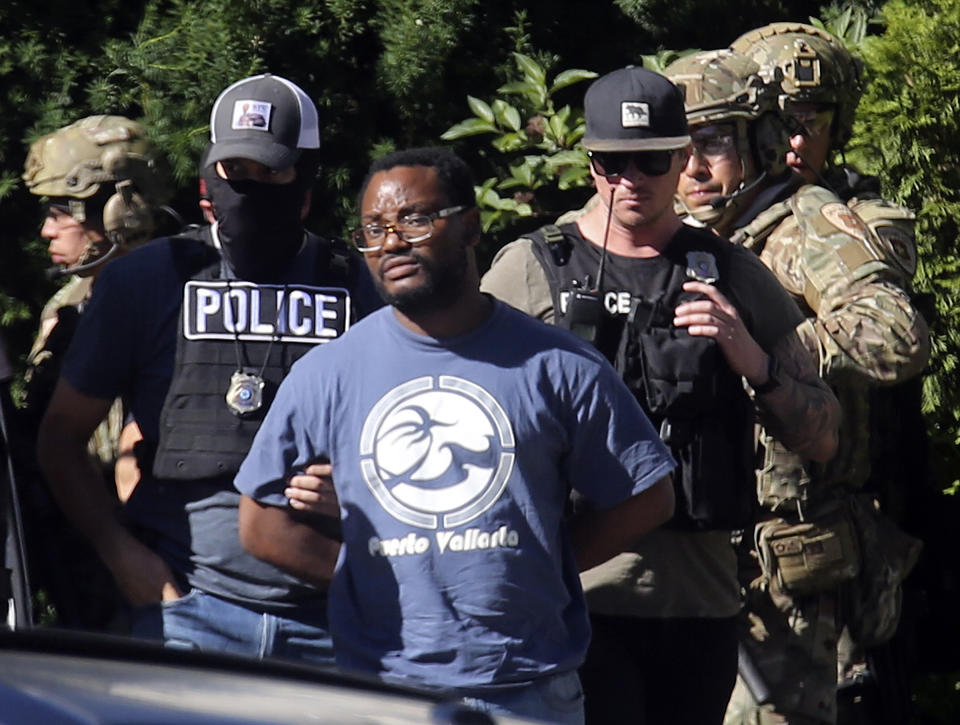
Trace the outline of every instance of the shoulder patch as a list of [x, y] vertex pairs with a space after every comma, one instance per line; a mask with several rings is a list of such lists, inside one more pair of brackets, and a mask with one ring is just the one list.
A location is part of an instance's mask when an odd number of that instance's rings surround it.
[[880, 239], [888, 246], [895, 260], [911, 278], [916, 273], [917, 265], [917, 253], [914, 241], [911, 235], [894, 224], [875, 227], [875, 231]]
[[892, 263], [899, 268], [911, 279], [917, 271], [917, 255], [915, 237], [915, 225], [916, 215], [910, 209], [886, 200], [875, 198], [860, 199], [854, 198], [847, 203], [873, 231], [880, 243], [884, 256]]
[[821, 215], [831, 224], [839, 230], [861, 241], [868, 242], [870, 235], [869, 229], [860, 217], [845, 204], [839, 201], [825, 204], [820, 209]]

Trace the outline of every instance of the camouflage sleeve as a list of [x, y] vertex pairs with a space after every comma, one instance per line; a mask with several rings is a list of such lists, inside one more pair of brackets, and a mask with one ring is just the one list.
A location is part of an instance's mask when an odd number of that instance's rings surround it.
[[805, 320], [797, 330], [807, 349], [814, 353], [824, 376], [830, 379], [846, 373], [853, 373], [877, 383], [892, 383], [908, 379], [920, 373], [929, 359], [930, 345], [926, 321], [914, 307], [903, 290], [888, 282], [861, 280], [842, 292], [821, 301], [816, 317]]
[[[766, 431], [792, 451], [806, 457], [821, 461], [829, 459], [835, 450], [841, 415], [839, 402], [827, 384], [821, 379], [807, 350], [795, 332], [789, 332], [773, 345], [769, 353], [780, 363], [782, 383], [769, 393], [755, 396], [760, 420]], [[827, 450], [830, 455], [822, 455]]]
[[532, 242], [528, 239], [522, 238], [503, 246], [495, 256], [488, 271], [484, 274], [481, 283], [481, 290], [518, 309], [549, 324], [553, 324], [555, 319], [552, 296], [546, 274], [532, 249]]
[[818, 188], [797, 194], [793, 202], [798, 233], [802, 238], [802, 258], [798, 260], [802, 294], [813, 316], [799, 326], [798, 332], [805, 345], [819, 360], [821, 374], [828, 378], [851, 373], [875, 382], [891, 383], [910, 378], [922, 370], [929, 358], [929, 336], [926, 322], [913, 305], [904, 287], [905, 276], [888, 258], [879, 239], [849, 207], [827, 191]]
[[45, 346], [47, 338], [57, 322], [59, 309], [63, 307], [78, 307], [90, 296], [93, 278], [83, 278], [74, 276], [46, 302], [41, 312], [39, 330], [28, 357], [28, 365], [33, 363], [33, 361]]

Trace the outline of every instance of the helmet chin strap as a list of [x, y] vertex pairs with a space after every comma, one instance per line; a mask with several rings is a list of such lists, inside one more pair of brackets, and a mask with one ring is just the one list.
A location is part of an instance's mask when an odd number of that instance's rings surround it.
[[711, 228], [715, 228], [724, 222], [734, 220], [742, 202], [741, 197], [751, 191], [763, 182], [768, 176], [766, 170], [757, 175], [755, 179], [747, 182], [748, 168], [745, 158], [748, 153], [752, 160], [752, 154], [748, 151], [750, 147], [747, 132], [747, 124], [741, 119], [735, 119], [737, 159], [740, 165], [740, 181], [736, 189], [729, 193], [720, 195], [705, 205], [691, 208], [681, 197], [677, 197], [683, 209], [696, 221]]
[[[55, 266], [45, 269], [45, 275], [50, 281], [73, 275], [82, 275], [107, 262], [118, 253], [122, 246], [119, 241], [109, 240], [110, 248], [104, 253], [78, 265], [66, 268]], [[99, 243], [92, 240], [88, 236], [88, 244], [81, 259], [89, 259]]]
[[718, 197], [710, 201], [709, 206], [715, 209], [720, 209], [728, 207], [732, 202], [742, 195], [749, 192], [765, 180], [768, 175], [766, 169], [748, 184], [741, 183], [737, 190], [729, 194]]
[[724, 209], [715, 208], [709, 204], [697, 207], [690, 207], [683, 198], [678, 195], [677, 199], [685, 212], [691, 217], [702, 224], [707, 226], [711, 226], [723, 216]]
[[732, 219], [735, 215], [739, 208], [739, 199], [762, 183], [769, 176], [765, 170], [749, 183], [746, 180], [746, 165], [740, 155], [741, 173], [741, 180], [736, 190], [728, 194], [724, 194], [711, 200], [708, 204], [694, 208], [690, 208], [681, 197], [680, 202], [684, 209], [696, 220], [708, 226], [715, 227], [720, 222], [726, 219]]

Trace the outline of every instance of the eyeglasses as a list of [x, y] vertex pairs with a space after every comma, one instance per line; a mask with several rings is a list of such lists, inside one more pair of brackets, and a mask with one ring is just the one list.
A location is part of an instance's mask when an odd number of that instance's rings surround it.
[[692, 142], [694, 151], [698, 156], [708, 159], [717, 159], [729, 155], [735, 148], [735, 140], [732, 134], [711, 134], [698, 137], [693, 135]]
[[393, 224], [371, 223], [360, 227], [351, 231], [351, 236], [355, 244], [362, 253], [370, 253], [379, 251], [385, 242], [388, 233], [394, 233], [402, 240], [410, 244], [415, 244], [428, 240], [433, 234], [433, 221], [437, 219], [443, 219], [467, 210], [472, 207], [465, 205], [458, 205], [427, 214], [419, 213], [404, 215]]
[[618, 152], [587, 152], [594, 170], [599, 175], [609, 178], [623, 175], [632, 162], [634, 168], [645, 176], [661, 176], [669, 171], [675, 150], [655, 150], [653, 151]]
[[834, 115], [834, 109], [830, 108], [818, 110], [814, 109], [804, 110], [789, 110], [788, 115], [796, 124], [794, 135], [801, 133], [809, 137], [814, 138], [819, 136], [830, 129]]
[[57, 223], [62, 229], [74, 225], [80, 226], [82, 224], [81, 220], [77, 218], [77, 214], [82, 214], [83, 209], [82, 205], [77, 209], [72, 208], [67, 204], [48, 202], [46, 206], [45, 217], [50, 219]]

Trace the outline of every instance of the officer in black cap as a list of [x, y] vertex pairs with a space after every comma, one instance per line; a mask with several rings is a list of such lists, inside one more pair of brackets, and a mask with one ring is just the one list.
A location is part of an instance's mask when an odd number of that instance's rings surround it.
[[683, 225], [674, 210], [675, 185], [691, 151], [681, 93], [665, 76], [631, 66], [598, 78], [587, 91], [585, 144], [599, 201], [570, 223], [547, 226], [502, 248], [482, 281], [482, 288], [519, 308], [589, 339], [615, 364], [680, 464], [674, 476], [676, 505], [674, 521], [644, 537], [632, 550], [581, 574], [592, 616], [593, 640], [582, 671], [588, 723], [720, 723], [737, 671], [736, 618], [739, 591], [730, 532], [749, 520], [753, 475], [753, 422], [756, 415], [779, 431], [794, 449], [815, 460], [827, 460], [835, 449], [840, 406], [818, 376], [794, 329], [803, 316], [769, 271], [747, 252], [708, 231]]
[[[61, 507], [95, 546], [133, 607], [133, 634], [162, 638], [172, 645], [250, 654], [301, 657], [331, 663], [323, 593], [244, 553], [237, 537], [238, 496], [231, 481], [282, 377], [307, 350], [341, 335], [352, 322], [381, 304], [363, 262], [342, 243], [319, 238], [303, 228], [318, 162], [319, 126], [315, 105], [300, 87], [284, 78], [266, 74], [243, 79], [222, 92], [212, 109], [210, 142], [201, 172], [207, 196], [202, 204], [214, 223], [181, 236], [156, 240], [105, 269], [72, 345], [40, 434], [41, 460]], [[121, 512], [98, 492], [82, 453], [87, 438], [116, 396], [121, 396], [144, 432], [137, 452], [143, 478]]]

